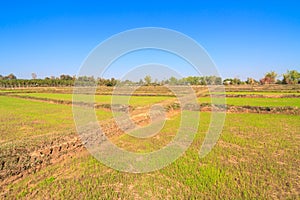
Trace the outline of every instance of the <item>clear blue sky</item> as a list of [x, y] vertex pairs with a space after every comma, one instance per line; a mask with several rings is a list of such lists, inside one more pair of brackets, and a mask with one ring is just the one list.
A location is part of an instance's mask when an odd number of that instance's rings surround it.
[[[179, 31], [193, 38], [206, 49], [215, 62], [222, 77], [238, 77], [244, 79], [248, 77], [261, 78], [266, 71], [274, 70], [279, 73], [283, 73], [288, 69], [300, 70], [300, 1], [278, 1], [274, 0], [266, 1], [158, 1], [74, 1], [15, 1], [1, 1], [0, 6], [0, 74], [5, 75], [13, 73], [20, 78], [31, 78], [31, 73], [35, 72], [40, 78], [53, 75], [57, 76], [63, 73], [72, 75], [76, 74], [82, 62], [91, 50], [102, 41], [114, 34], [130, 29], [142, 27], [164, 27]], [[115, 75], [117, 77], [121, 74], [116, 70]], [[112, 70], [109, 75], [114, 75], [114, 71]]]

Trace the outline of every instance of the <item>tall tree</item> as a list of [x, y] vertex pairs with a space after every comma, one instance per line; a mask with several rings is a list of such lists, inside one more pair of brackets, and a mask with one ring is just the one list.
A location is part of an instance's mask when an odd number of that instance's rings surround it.
[[260, 80], [261, 84], [272, 84], [276, 83], [276, 79], [278, 75], [277, 74], [276, 72], [272, 71], [267, 73], [266, 72], [265, 77]]
[[252, 78], [248, 77], [246, 83], [250, 85], [254, 85], [256, 82], [256, 80]]
[[172, 77], [169, 78], [169, 84], [172, 85], [176, 85], [178, 82], [177, 78], [176, 78], [172, 76]]
[[289, 71], [289, 69], [286, 74], [283, 74], [283, 81], [281, 81], [285, 84], [298, 84], [300, 81], [300, 74], [297, 70], [293, 70]]
[[12, 73], [7, 76], [5, 77], [9, 80], [14, 80], [18, 78]]
[[149, 75], [148, 75], [144, 77], [144, 82], [145, 80], [146, 85], [150, 85], [152, 80], [151, 76]]

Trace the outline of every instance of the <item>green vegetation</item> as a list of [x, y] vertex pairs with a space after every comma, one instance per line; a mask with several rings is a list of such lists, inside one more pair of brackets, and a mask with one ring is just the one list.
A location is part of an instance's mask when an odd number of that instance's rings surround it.
[[5, 140], [20, 139], [24, 137], [29, 137], [32, 135], [46, 134], [46, 133], [58, 131], [64, 131], [68, 128], [73, 127], [73, 119], [71, 114], [70, 116], [71, 108], [70, 106], [50, 104], [39, 102], [34, 102], [27, 100], [20, 99], [0, 96], [0, 105], [1, 103], [0, 112], [1, 112], [0, 119], [0, 123], [1, 141]]
[[[235, 114], [228, 114], [225, 126], [221, 137], [216, 146], [208, 156], [203, 159], [199, 159], [198, 152], [209, 123], [209, 113], [202, 113], [201, 118], [201, 125], [198, 134], [194, 142], [187, 152], [175, 162], [162, 170], [145, 174], [133, 174], [119, 172], [108, 168], [98, 162], [90, 156], [83, 156], [70, 159], [66, 162], [53, 165], [27, 177], [18, 183], [9, 186], [11, 192], [21, 197], [46, 198], [74, 198], [83, 197], [87, 198], [132, 199], [158, 198], [200, 199], [204, 198], [221, 199], [247, 199], [286, 198], [293, 199], [300, 195], [297, 191], [298, 183], [297, 177], [299, 162], [297, 151], [297, 146], [299, 142], [299, 117], [295, 116], [279, 115]], [[177, 119], [170, 121], [166, 129], [177, 126]], [[139, 144], [127, 141], [131, 148], [139, 146]]]
[[[0, 113], [1, 111], [0, 120], [0, 141], [16, 140], [20, 140], [32, 136], [51, 133], [51, 132], [56, 133], [75, 132], [74, 121], [72, 113], [72, 107], [70, 106], [58, 104], [53, 104], [42, 102], [38, 102], [22, 99], [8, 97], [4, 96], [0, 96]], [[112, 116], [111, 112], [101, 111], [103, 110], [97, 110], [96, 112], [99, 120], [110, 119]]]
[[[0, 198], [9, 199], [76, 199], [80, 198], [93, 199], [298, 199], [300, 195], [299, 190], [299, 168], [300, 118], [296, 115], [274, 114], [227, 113], [225, 124], [217, 144], [205, 158], [200, 159], [198, 154], [210, 124], [211, 112], [200, 112], [200, 124], [194, 141], [187, 151], [176, 161], [163, 169], [150, 173], [140, 174], [124, 173], [109, 168], [99, 162], [89, 154], [85, 148], [66, 150], [71, 146], [65, 145], [63, 153], [57, 153], [53, 159], [58, 159], [53, 161], [50, 154], [43, 154], [44, 161], [39, 169], [20, 175], [8, 174], [8, 176], [18, 177], [15, 181], [6, 183], [7, 179], [1, 179], [0, 187], [1, 189]], [[18, 98], [7, 95], [0, 97], [0, 178], [6, 175], [4, 169], [15, 166], [15, 172], [28, 165], [18, 165], [22, 162], [30, 160], [31, 152], [37, 150], [38, 153], [52, 145], [64, 146], [59, 141], [66, 142], [68, 136], [77, 137], [73, 118], [71, 105], [56, 104], [49, 102]], [[145, 152], [154, 151], [163, 147], [173, 139], [179, 127], [181, 116], [174, 111], [168, 118], [163, 129], [155, 136], [141, 140], [125, 134], [108, 137], [113, 143], [126, 150], [136, 152]], [[251, 94], [274, 95], [274, 98], [259, 98], [231, 97], [226, 98], [227, 104], [271, 107], [276, 106], [285, 106], [300, 107], [299, 98], [275, 98], [279, 94], [299, 94], [295, 92], [270, 92], [236, 91], [228, 94]], [[131, 105], [142, 106], [173, 99], [167, 96], [133, 96], [130, 101]], [[72, 101], [72, 94], [61, 94], [49, 93], [15, 93], [15, 94], [44, 99], [56, 99]], [[112, 113], [107, 110], [97, 109], [96, 113], [99, 121], [112, 119]], [[96, 101], [100, 103], [110, 103], [111, 97], [107, 95], [96, 95]], [[210, 103], [210, 97], [199, 97], [199, 103]], [[188, 122], [194, 119], [188, 117]]]
[[[230, 105], [239, 106], [253, 106], [272, 107], [288, 107], [286, 106], [295, 107], [300, 107], [300, 100], [297, 98], [243, 98], [227, 97], [226, 100], [226, 104]], [[209, 97], [201, 97], [197, 100], [201, 103], [211, 103], [211, 98]], [[216, 99], [216, 102], [214, 103], [218, 104], [218, 98], [214, 98]]]
[[142, 79], [138, 82], [133, 81], [129, 80], [122, 81], [114, 78], [107, 79], [103, 78], [96, 78], [92, 76], [83, 76], [79, 77], [61, 74], [60, 77], [55, 77], [53, 76], [42, 79], [37, 79], [37, 75], [34, 73], [32, 73], [32, 79], [19, 79], [12, 73], [6, 76], [0, 75], [0, 87], [7, 88], [34, 87], [61, 87], [78, 85], [85, 86], [90, 85], [107, 86], [126, 85], [147, 85], [145, 86], [156, 85], [154, 86], [160, 85], [160, 86], [168, 84], [173, 85], [223, 85], [242, 85], [246, 84], [250, 85], [267, 84], [300, 84], [300, 73], [296, 70], [288, 70], [283, 76], [282, 80], [277, 79], [278, 75], [276, 72], [272, 71], [265, 74], [263, 78], [258, 81], [252, 78], [248, 77], [246, 81], [243, 81], [238, 78], [227, 78], [222, 81], [222, 78], [217, 76], [190, 76], [179, 79], [175, 77], [171, 77], [167, 79], [158, 81], [156, 79], [153, 83], [151, 76], [147, 75]]
[[[259, 92], [255, 91], [241, 91], [237, 92], [227, 92], [223, 94], [227, 94], [231, 95], [229, 94], [240, 95], [266, 95], [270, 96], [287, 95], [300, 95], [300, 92], [283, 92], [265, 91], [264, 92], [258, 91]], [[219, 93], [212, 93], [215, 94], [221, 94]]]
[[300, 72], [296, 71], [297, 70], [293, 70], [289, 71], [289, 69], [286, 74], [283, 74], [283, 78], [282, 82], [285, 84], [296, 84], [300, 82]]
[[[172, 97], [162, 96], [134, 96], [130, 97], [129, 105], [136, 106], [144, 106], [154, 104], [154, 103], [158, 103], [164, 100], [170, 99]], [[43, 93], [22, 93], [17, 95], [24, 96], [49, 99], [63, 100], [72, 101], [72, 94], [63, 94]], [[108, 104], [112, 103], [112, 99], [115, 98], [113, 102], [120, 103], [125, 103], [128, 98], [128, 96], [117, 96], [113, 97], [110, 95], [95, 95], [95, 102], [104, 104]]]

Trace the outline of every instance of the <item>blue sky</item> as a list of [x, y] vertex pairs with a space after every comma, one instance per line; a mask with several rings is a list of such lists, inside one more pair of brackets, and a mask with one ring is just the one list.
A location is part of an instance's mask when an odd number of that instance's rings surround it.
[[[216, 64], [222, 77], [238, 77], [244, 79], [248, 77], [261, 78], [265, 72], [274, 70], [280, 74], [284, 73], [287, 69], [293, 69], [300, 70], [300, 5], [299, 1], [208, 1], [88, 1], [13, 1], [1, 1], [0, 6], [0, 74], [5, 75], [13, 73], [20, 78], [30, 78], [33, 71], [41, 78], [52, 75], [57, 76], [64, 73], [74, 75], [78, 72], [80, 66], [89, 53], [102, 41], [117, 33], [130, 29], [144, 27], [162, 27], [176, 30], [185, 34], [194, 39], [205, 48]], [[113, 76], [118, 77], [123, 76], [118, 69], [123, 63], [119, 62], [120, 66], [116, 66], [105, 76]], [[183, 69], [184, 75], [197, 75], [191, 70]], [[148, 55], [144, 53], [147, 62], [151, 61]], [[123, 65], [132, 64], [128, 62]]]

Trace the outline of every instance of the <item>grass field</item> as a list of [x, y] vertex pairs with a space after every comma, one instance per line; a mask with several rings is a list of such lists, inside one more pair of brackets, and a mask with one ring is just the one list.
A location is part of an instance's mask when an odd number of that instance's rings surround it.
[[[72, 152], [65, 151], [62, 159], [52, 164], [48, 164], [33, 172], [26, 174], [12, 182], [5, 183], [6, 179], [0, 181], [4, 183], [0, 185], [0, 198], [9, 199], [128, 199], [300, 199], [300, 187], [299, 183], [300, 171], [299, 145], [300, 141], [300, 119], [299, 115], [239, 113], [227, 113], [224, 128], [216, 145], [206, 157], [200, 159], [198, 154], [209, 126], [211, 114], [210, 112], [200, 112], [200, 125], [193, 143], [183, 156], [165, 168], [150, 173], [136, 174], [120, 172], [105, 166], [92, 157], [85, 149], [69, 155]], [[31, 149], [32, 145], [38, 148], [44, 148], [60, 140], [53, 140], [49, 135], [63, 138], [70, 135], [76, 136], [71, 105], [56, 104], [6, 96], [0, 96], [0, 151], [11, 149], [12, 156], [23, 154], [18, 150]], [[135, 152], [147, 152], [156, 150], [164, 146], [173, 139], [180, 123], [180, 114], [175, 114], [167, 120], [163, 129], [154, 137], [147, 139], [138, 139], [128, 135], [117, 135], [111, 139], [116, 145], [127, 150]], [[300, 107], [298, 98], [242, 98], [227, 98], [227, 104], [234, 105], [267, 106], [287, 106]], [[132, 97], [131, 101], [135, 105], [147, 105], [164, 100], [171, 97]], [[72, 94], [38, 93], [27, 93], [35, 97], [71, 100]], [[97, 108], [96, 113], [99, 121], [111, 119], [112, 115], [110, 111]], [[7, 158], [0, 152], [0, 176], [2, 170]], [[109, 96], [99, 96], [97, 102], [110, 102]], [[208, 103], [211, 99], [201, 96], [198, 100], [202, 103]]]
[[[253, 106], [272, 107], [283, 107], [287, 106], [296, 107], [300, 107], [300, 98], [244, 98], [230, 97], [226, 97], [226, 104], [230, 105], [239, 106]], [[201, 97], [197, 100], [201, 103], [211, 103], [211, 98], [209, 97]], [[218, 104], [218, 98], [214, 98], [216, 99], [216, 104]]]
[[[1, 111], [0, 120], [0, 130], [1, 134], [0, 137], [0, 141], [3, 141], [21, 139], [35, 135], [45, 134], [51, 132], [65, 132], [69, 129], [75, 131], [73, 115], [72, 114], [72, 106], [53, 104], [42, 102], [37, 102], [25, 99], [12, 98], [8, 97], [0, 96], [0, 113]], [[108, 119], [112, 117], [112, 113], [101, 110], [97, 110], [96, 112], [99, 120], [103, 120]]]
[[[232, 97], [226, 97], [226, 102], [228, 105], [241, 106], [251, 106], [274, 107], [283, 107], [287, 106], [296, 107], [300, 107], [300, 98], [250, 98], [242, 97], [244, 98]], [[136, 106], [144, 106], [154, 104], [169, 99], [175, 99], [174, 97], [156, 96], [132, 96], [129, 101], [129, 105]], [[42, 93], [21, 93], [20, 96], [26, 96], [38, 98], [48, 99], [63, 100], [72, 101], [72, 94], [64, 94]], [[95, 95], [95, 102], [105, 104], [110, 104], [112, 101], [112, 95]], [[117, 96], [115, 103], [123, 103], [129, 97], [123, 96]], [[210, 97], [201, 97], [198, 99], [200, 103], [210, 103], [211, 99]], [[233, 93], [236, 94], [238, 93]]]
[[243, 95], [271, 95], [275, 96], [282, 95], [300, 95], [300, 92], [288, 91], [227, 91], [225, 92], [212, 92], [212, 94], [226, 94], [224, 93], [228, 94]]
[[[136, 106], [144, 106], [160, 102], [164, 100], [170, 99], [172, 97], [160, 96], [132, 96], [129, 101], [129, 105]], [[23, 96], [52, 99], [59, 100], [63, 100], [72, 101], [72, 94], [65, 94], [45, 93], [21, 93], [17, 95]], [[95, 95], [95, 102], [105, 104], [110, 104], [112, 101], [112, 96], [110, 95]], [[116, 96], [116, 103], [120, 102], [122, 103], [129, 98], [127, 96]]]
[[275, 92], [267, 91], [263, 92], [259, 91], [258, 92], [252, 91], [240, 91], [238, 92], [226, 92], [226, 94], [236, 94], [241, 95], [246, 94], [250, 94], [265, 95], [275, 95], [273, 96], [278, 95], [300, 95], [300, 92], [280, 92], [282, 91]]
[[[297, 198], [299, 194], [298, 176], [299, 172], [298, 167], [300, 163], [298, 155], [299, 133], [299, 116], [276, 115], [240, 114], [228, 114], [224, 130], [216, 146], [210, 154], [202, 160], [198, 158], [198, 152], [209, 122], [209, 114], [204, 112], [201, 116], [202, 120], [196, 139], [185, 155], [166, 168], [152, 173], [142, 174], [129, 174], [115, 171], [97, 162], [93, 157], [86, 155], [76, 158], [70, 159], [65, 162], [51, 166], [25, 178], [17, 184], [9, 185], [11, 192], [19, 197], [50, 198], [120, 198], [125, 199], [137, 198], [142, 199], [149, 198], [153, 199], [167, 198], [192, 199], [207, 198], [234, 199]], [[177, 126], [178, 118], [168, 122], [163, 134]], [[121, 143], [127, 142], [133, 150], [141, 144], [132, 143], [130, 139], [123, 138]]]

